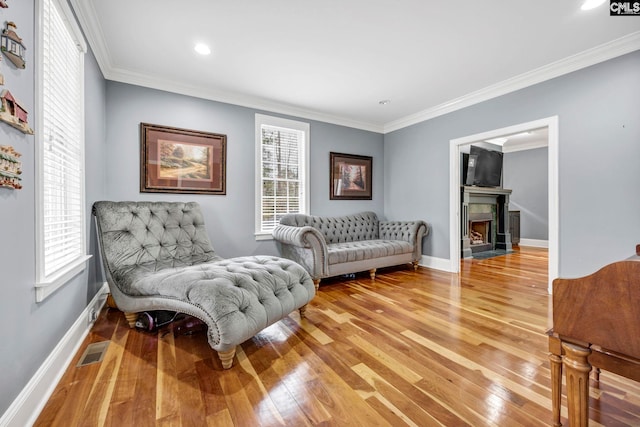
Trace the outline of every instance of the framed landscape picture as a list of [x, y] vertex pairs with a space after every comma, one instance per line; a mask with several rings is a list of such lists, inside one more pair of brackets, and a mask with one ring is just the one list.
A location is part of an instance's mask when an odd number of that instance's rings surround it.
[[372, 200], [372, 157], [330, 152], [330, 200]]
[[185, 193], [226, 194], [226, 135], [141, 123], [141, 173], [140, 192]]

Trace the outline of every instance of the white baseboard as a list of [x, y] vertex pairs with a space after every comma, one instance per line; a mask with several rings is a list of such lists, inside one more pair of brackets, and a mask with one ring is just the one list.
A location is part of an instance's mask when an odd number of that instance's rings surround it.
[[448, 272], [452, 272], [451, 267], [451, 261], [448, 259], [439, 258], [428, 256], [422, 255], [421, 260], [419, 263], [420, 266]]
[[77, 351], [94, 323], [88, 321], [90, 313], [92, 309], [100, 310], [106, 301], [106, 295], [109, 291], [106, 281], [101, 288], [53, 350], [0, 419], [0, 427], [23, 427], [33, 425]]
[[519, 246], [524, 246], [542, 248], [548, 248], [549, 244], [548, 240], [526, 239], [521, 238], [519, 242]]

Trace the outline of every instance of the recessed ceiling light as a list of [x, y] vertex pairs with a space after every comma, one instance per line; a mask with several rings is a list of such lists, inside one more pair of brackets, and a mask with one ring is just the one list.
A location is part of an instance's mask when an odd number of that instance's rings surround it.
[[382, 105], [387, 105], [391, 103], [391, 100], [387, 99], [379, 101], [379, 104]]
[[197, 43], [194, 48], [194, 50], [198, 53], [202, 55], [209, 55], [211, 52], [210, 48], [205, 44], [203, 43]]
[[595, 8], [601, 5], [606, 1], [604, 0], [585, 0], [582, 5], [581, 8], [583, 10], [590, 10]]

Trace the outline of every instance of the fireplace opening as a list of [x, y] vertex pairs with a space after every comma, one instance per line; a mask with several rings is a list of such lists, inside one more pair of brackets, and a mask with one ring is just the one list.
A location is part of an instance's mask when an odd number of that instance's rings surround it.
[[471, 239], [471, 245], [480, 245], [486, 243], [491, 243], [491, 221], [471, 221], [471, 225], [469, 227], [469, 239]]
[[470, 215], [468, 223], [468, 236], [471, 253], [476, 253], [486, 251], [490, 251], [494, 249], [494, 236], [495, 232], [494, 227], [495, 222], [491, 213], [475, 213]]
[[470, 243], [472, 246], [474, 245], [491, 243], [491, 221], [470, 221], [469, 233]]

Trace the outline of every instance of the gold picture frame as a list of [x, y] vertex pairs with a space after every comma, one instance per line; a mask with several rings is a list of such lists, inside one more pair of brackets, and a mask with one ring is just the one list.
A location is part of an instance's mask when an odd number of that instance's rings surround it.
[[171, 193], [212, 194], [226, 195], [226, 135], [214, 133], [170, 127], [145, 123], [140, 123], [141, 139], [141, 151], [140, 158], [141, 162], [140, 187], [140, 192]]

